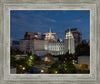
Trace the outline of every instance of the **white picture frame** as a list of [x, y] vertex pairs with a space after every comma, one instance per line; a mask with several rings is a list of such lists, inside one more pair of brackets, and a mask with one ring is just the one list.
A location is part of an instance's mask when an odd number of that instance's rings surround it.
[[[99, 22], [100, 22], [98, 14], [100, 14], [100, 11], [98, 10], [100, 1], [98, 0], [97, 0], [94, 2], [89, 1], [85, 2], [85, 0], [81, 1], [77, 0], [78, 1], [70, 0], [72, 1], [65, 0], [67, 1], [62, 0], [62, 1], [57, 0], [53, 1], [43, 0], [44, 1], [40, 0], [39, 1], [31, 0], [23, 0], [19, 1], [15, 0], [11, 1], [12, 0], [1, 0], [0, 7], [0, 27], [1, 25], [0, 32], [0, 54], [1, 52], [0, 59], [0, 68], [1, 66], [0, 72], [1, 84], [5, 83], [9, 84], [8, 83], [12, 84], [13, 83], [24, 84], [28, 83], [27, 84], [31, 83], [30, 84], [34, 83], [35, 84], [39, 84], [43, 83], [44, 84], [55, 83], [59, 84], [57, 83], [76, 84], [99, 84], [100, 82], [98, 79], [100, 78], [100, 74], [99, 69], [100, 69], [99, 64], [100, 63], [99, 50], [100, 46], [99, 45], [99, 25], [100, 25]], [[90, 74], [10, 74], [10, 10], [90, 10]]]

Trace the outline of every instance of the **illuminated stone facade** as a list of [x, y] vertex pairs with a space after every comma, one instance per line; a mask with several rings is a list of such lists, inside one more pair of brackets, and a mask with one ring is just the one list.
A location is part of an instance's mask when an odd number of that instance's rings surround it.
[[49, 53], [54, 54], [52, 55], [57, 55], [64, 54], [64, 43], [62, 42], [49, 42], [48, 45], [48, 49]]
[[[35, 46], [36, 46], [37, 49], [34, 48], [33, 52], [34, 54], [38, 54], [40, 52], [40, 53], [43, 52], [44, 53], [45, 52], [51, 53], [52, 55], [61, 55], [61, 54], [64, 54], [69, 51], [69, 53], [74, 53], [75, 52], [74, 38], [73, 35], [70, 30], [69, 30], [70, 31], [65, 34], [65, 39], [64, 39], [64, 42], [52, 41], [51, 40], [42, 40], [43, 41], [35, 40], [36, 42]], [[34, 53], [34, 52], [38, 51], [37, 53]], [[41, 46], [42, 46], [42, 49], [41, 49]], [[41, 51], [38, 51], [38, 50], [41, 50]], [[43, 51], [43, 50], [45, 50]], [[46, 53], [45, 54], [46, 54]], [[42, 55], [42, 54], [41, 55]]]
[[[49, 53], [51, 53], [53, 55], [57, 55], [64, 54], [64, 42], [53, 42], [45, 41], [44, 39], [44, 44], [42, 44], [42, 50], [41, 48], [40, 50], [41, 46], [39, 46], [41, 43], [39, 45], [36, 45], [34, 46], [38, 48], [36, 50], [35, 47], [32, 53], [33, 54], [39, 54], [40, 55], [39, 53], [41, 53], [41, 55], [46, 54]], [[38, 40], [37, 39], [37, 41], [38, 41]], [[42, 53], [43, 51], [43, 54]]]
[[51, 32], [51, 28], [49, 31], [50, 32], [44, 33], [45, 37], [44, 40], [55, 41], [56, 40], [55, 37], [56, 33]]
[[64, 41], [59, 42], [61, 41], [56, 41], [55, 36], [56, 33], [52, 33], [50, 29], [49, 33], [44, 33], [45, 37], [43, 41], [43, 39], [39, 39], [27, 40], [24, 39], [20, 40], [20, 50], [25, 51], [32, 52], [32, 54], [36, 54], [40, 56], [42, 56], [48, 53], [51, 53], [53, 55], [59, 55], [64, 54], [69, 51], [69, 53], [74, 53], [75, 51], [75, 49], [74, 38], [72, 33], [69, 29], [69, 32], [66, 32]]
[[[70, 30], [72, 33], [74, 38], [75, 46], [76, 46], [81, 43], [82, 39], [82, 34], [80, 30], [76, 28], [71, 29]], [[69, 29], [64, 32], [66, 33], [70, 32], [69, 31]]]
[[65, 52], [69, 51], [69, 53], [74, 53], [75, 51], [75, 47], [74, 38], [72, 33], [69, 28], [69, 32], [66, 32], [64, 42], [64, 50]]

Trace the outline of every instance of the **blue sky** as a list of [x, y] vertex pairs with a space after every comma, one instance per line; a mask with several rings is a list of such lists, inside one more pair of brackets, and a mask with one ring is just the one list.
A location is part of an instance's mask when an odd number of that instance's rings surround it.
[[70, 28], [78, 28], [82, 33], [82, 37], [83, 41], [84, 39], [86, 40], [90, 40], [90, 11], [88, 10], [11, 10], [10, 13], [10, 22], [11, 34], [11, 38], [14, 40], [19, 40], [24, 38], [25, 31], [26, 32], [39, 32], [43, 33], [48, 32], [51, 27], [51, 31], [57, 33], [57, 37], [61, 38], [63, 39], [65, 35], [65, 30], [69, 29]]

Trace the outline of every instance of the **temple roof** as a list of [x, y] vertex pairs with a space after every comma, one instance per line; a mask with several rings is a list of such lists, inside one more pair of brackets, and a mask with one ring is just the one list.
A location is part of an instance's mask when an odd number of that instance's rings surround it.
[[69, 28], [69, 32], [66, 33], [65, 38], [66, 39], [74, 39], [73, 35], [70, 29]]
[[52, 32], [51, 33], [51, 29], [50, 27], [49, 32], [43, 34], [46, 34], [44, 35], [49, 34], [57, 34]]

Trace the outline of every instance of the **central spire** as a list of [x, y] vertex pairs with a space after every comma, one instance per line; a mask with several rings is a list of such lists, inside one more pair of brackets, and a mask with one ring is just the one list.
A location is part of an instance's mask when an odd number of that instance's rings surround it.
[[49, 30], [49, 33], [51, 33], [51, 27]]
[[69, 32], [71, 32], [70, 27], [69, 28]]

